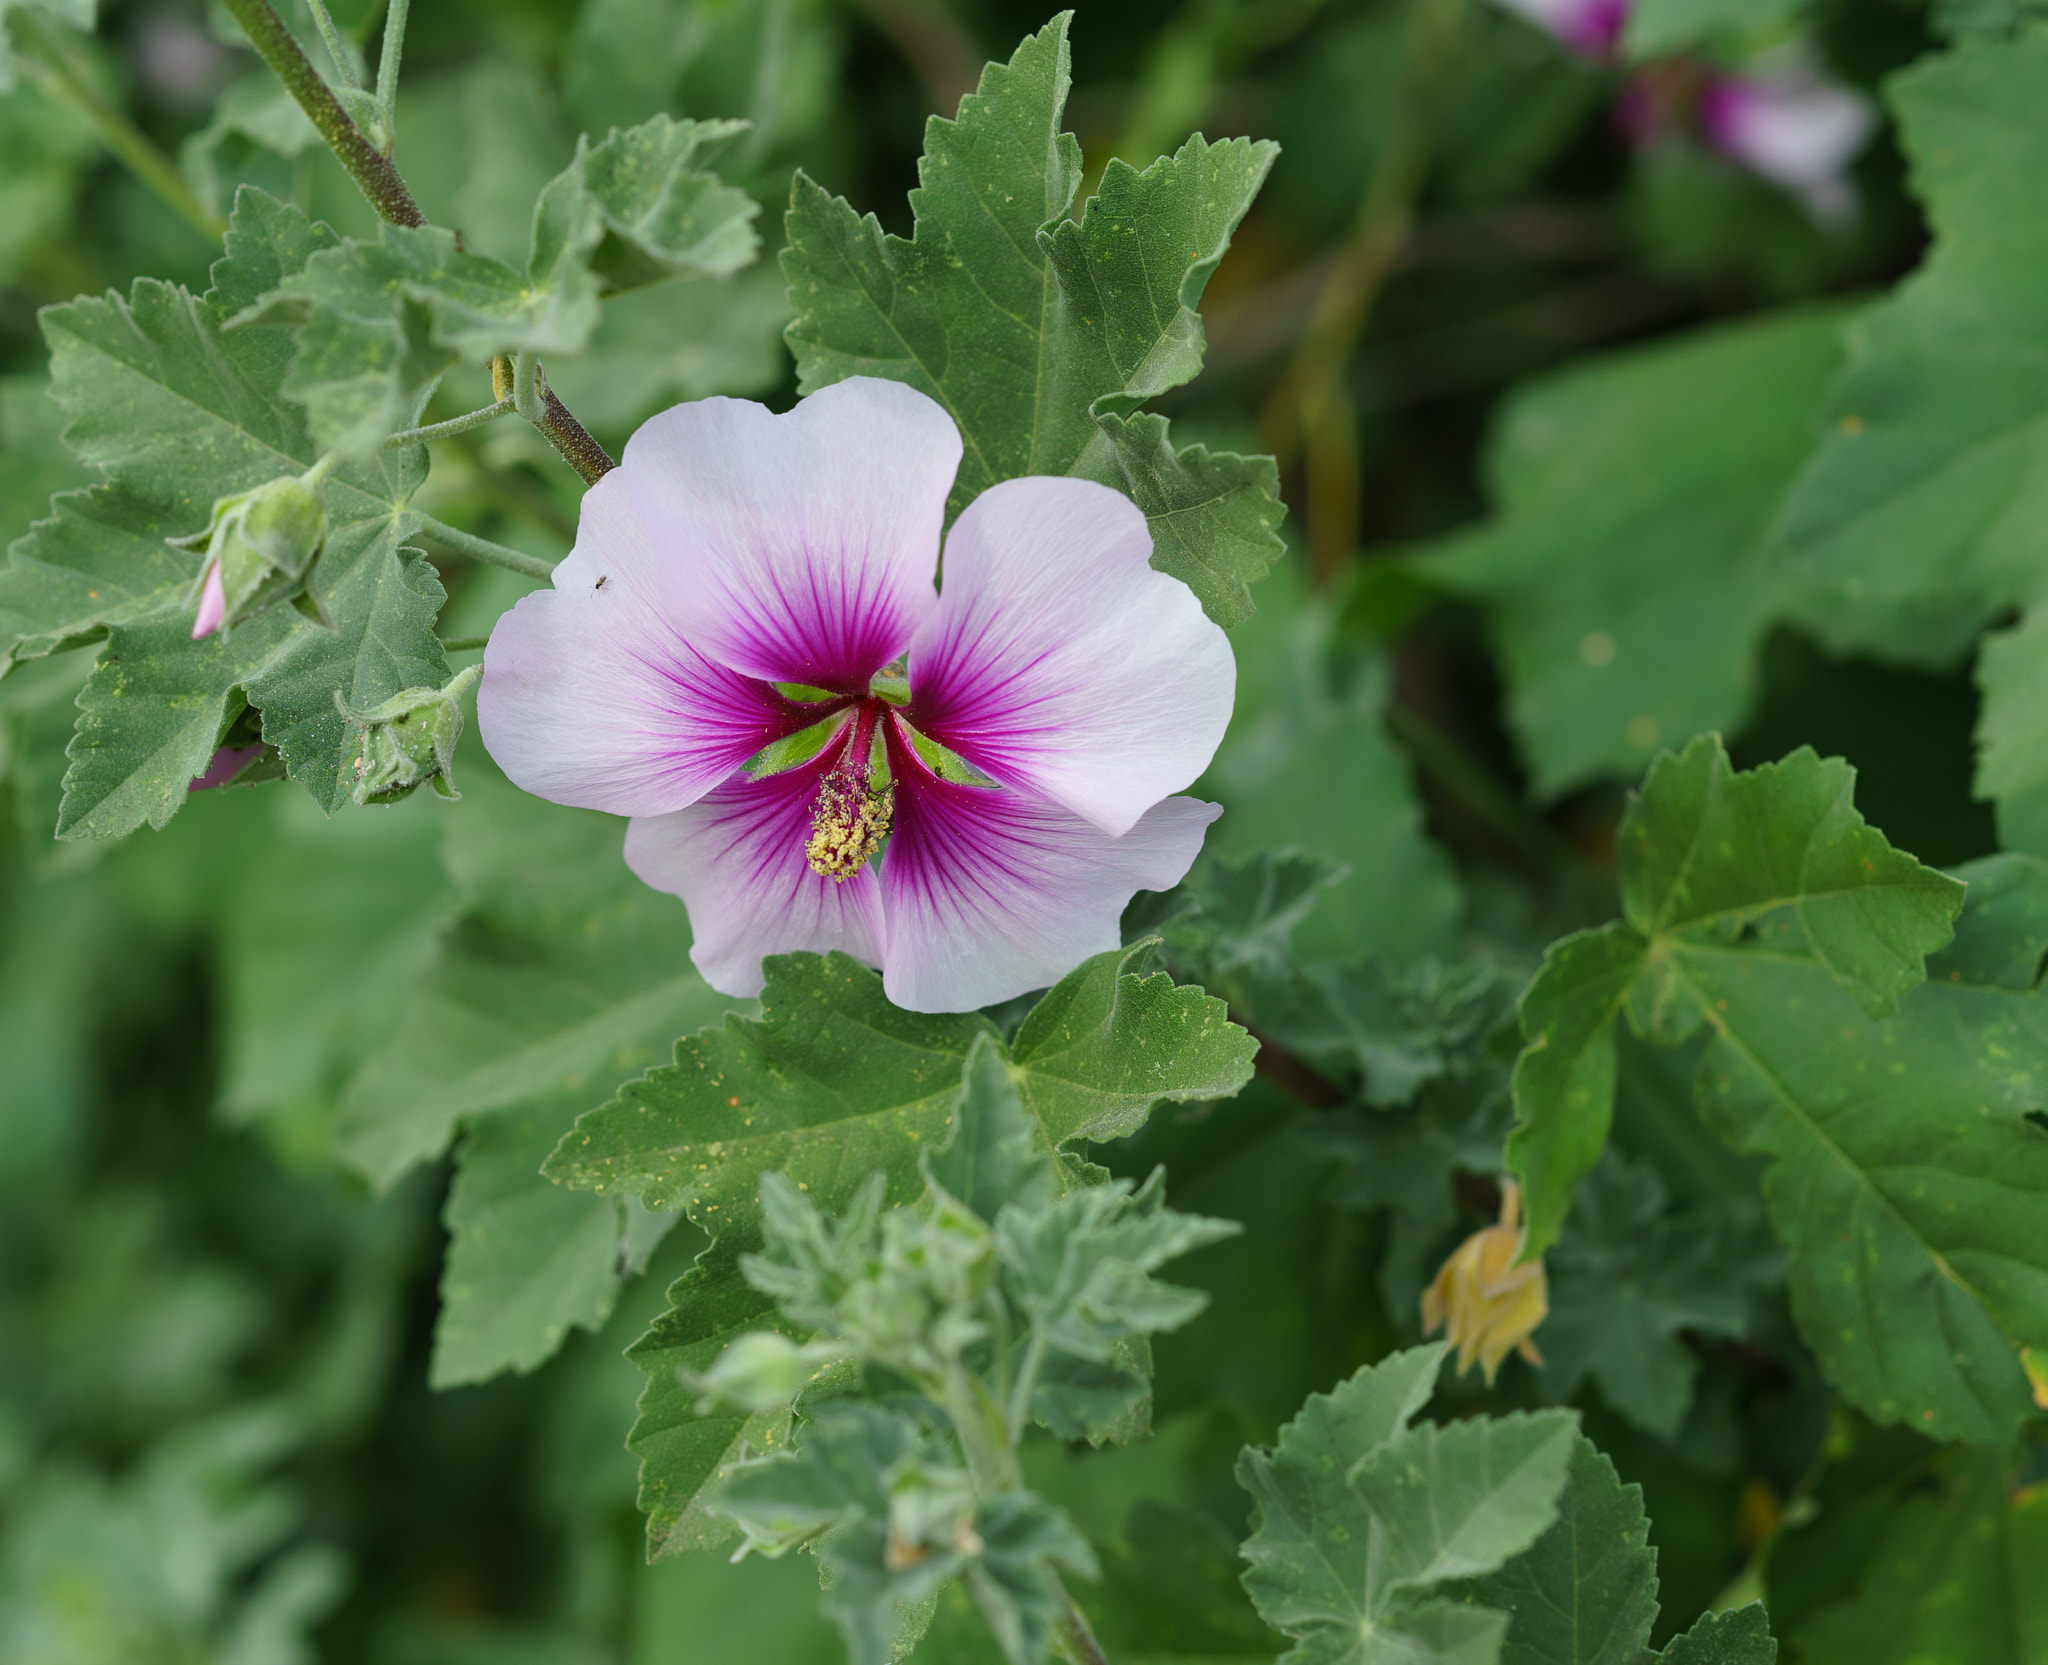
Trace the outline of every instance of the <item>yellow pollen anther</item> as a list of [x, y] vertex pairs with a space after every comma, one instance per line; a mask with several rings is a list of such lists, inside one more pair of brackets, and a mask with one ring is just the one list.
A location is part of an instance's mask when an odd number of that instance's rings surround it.
[[874, 856], [890, 828], [893, 811], [893, 789], [887, 786], [872, 792], [837, 771], [823, 780], [812, 814], [812, 831], [806, 847], [807, 862], [815, 873], [842, 882], [860, 872]]

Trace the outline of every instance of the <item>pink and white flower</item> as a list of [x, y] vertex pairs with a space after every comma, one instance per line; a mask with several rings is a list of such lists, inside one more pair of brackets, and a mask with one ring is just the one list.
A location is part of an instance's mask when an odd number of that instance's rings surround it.
[[896, 382], [857, 377], [816, 392], [786, 415], [723, 397], [675, 407], [647, 422], [583, 502], [577, 543], [552, 580], [502, 618], [487, 649], [477, 720], [488, 748], [515, 783], [545, 798], [631, 816], [624, 856], [639, 877], [687, 903], [696, 965], [719, 991], [757, 993], [767, 953], [842, 950], [881, 969], [888, 998], [913, 1011], [970, 1010], [1051, 983], [1089, 955], [1117, 946], [1119, 914], [1136, 890], [1170, 888], [1190, 867], [1219, 808], [1178, 794], [1207, 767], [1232, 711], [1235, 667], [1227, 640], [1183, 583], [1152, 569], [1146, 519], [1121, 493], [1076, 478], [1028, 477], [998, 483], [967, 506], [944, 541], [944, 591], [934, 591], [945, 505], [963, 449], [957, 428], [937, 403]]
[[1612, 57], [1628, 18], [1630, 0], [1500, 0], [1504, 6], [1545, 31], [1574, 54], [1597, 61]]
[[1854, 219], [1858, 204], [1848, 167], [1876, 131], [1878, 115], [1869, 97], [1826, 76], [1808, 53], [1794, 51], [1762, 61], [1737, 74], [1714, 76], [1700, 92], [1700, 127], [1712, 145], [1734, 162], [1799, 199], [1817, 223], [1840, 226]]

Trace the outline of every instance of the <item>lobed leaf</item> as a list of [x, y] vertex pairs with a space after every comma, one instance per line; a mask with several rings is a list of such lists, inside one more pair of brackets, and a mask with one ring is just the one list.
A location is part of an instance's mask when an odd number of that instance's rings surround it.
[[1810, 622], [1837, 651], [1861, 649], [1933, 664], [1951, 660], [1991, 615], [2039, 595], [2048, 568], [2041, 419], [2048, 405], [2037, 366], [2048, 349], [2048, 303], [2029, 276], [2048, 256], [2048, 143], [2039, 124], [2036, 91], [2048, 69], [2048, 30], [2036, 24], [2012, 39], [1978, 38], [1926, 58], [1894, 78], [1888, 89], [1916, 192], [1932, 221], [1935, 243], [1925, 264], [1850, 330], [1850, 360], [1829, 401], [1825, 435], [1786, 503], [1778, 531], [1791, 572], [1825, 597]]
[[954, 513], [991, 484], [1021, 475], [1076, 474], [1127, 490], [1154, 526], [1154, 565], [1188, 582], [1217, 622], [1233, 625], [1251, 614], [1248, 586], [1279, 556], [1277, 475], [1271, 462], [1174, 448], [1163, 417], [1136, 415], [1139, 405], [1199, 371], [1203, 342], [1197, 307], [1204, 287], [1278, 152], [1270, 143], [1194, 139], [1141, 172], [1113, 159], [1079, 220], [1068, 216], [1082, 173], [1078, 144], [1059, 128], [1069, 83], [1068, 14], [1062, 13], [1002, 64], [990, 64], [954, 119], [928, 122], [910, 241], [892, 236], [799, 173], [794, 183], [783, 263], [796, 316], [788, 331], [804, 392], [862, 373], [900, 379], [941, 402], [960, 426], [966, 450], [949, 507]]

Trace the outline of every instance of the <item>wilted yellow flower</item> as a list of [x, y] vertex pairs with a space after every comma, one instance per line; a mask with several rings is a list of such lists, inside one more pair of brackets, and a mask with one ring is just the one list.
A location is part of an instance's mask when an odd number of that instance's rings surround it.
[[1520, 1223], [1521, 1199], [1518, 1183], [1503, 1178], [1500, 1223], [1475, 1232], [1449, 1258], [1421, 1299], [1426, 1334], [1433, 1334], [1448, 1321], [1448, 1340], [1457, 1346], [1459, 1374], [1467, 1373], [1476, 1354], [1489, 1386], [1506, 1354], [1513, 1349], [1534, 1365], [1543, 1361], [1530, 1336], [1547, 1315], [1547, 1282], [1540, 1258], [1519, 1266], [1513, 1264], [1526, 1236]]

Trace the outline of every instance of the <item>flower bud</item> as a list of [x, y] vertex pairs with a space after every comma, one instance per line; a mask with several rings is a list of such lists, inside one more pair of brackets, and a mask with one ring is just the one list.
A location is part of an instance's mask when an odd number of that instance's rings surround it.
[[1508, 1351], [1515, 1350], [1534, 1365], [1543, 1362], [1530, 1336], [1547, 1315], [1547, 1279], [1540, 1259], [1515, 1265], [1526, 1235], [1520, 1224], [1521, 1191], [1515, 1180], [1503, 1179], [1500, 1223], [1474, 1233], [1447, 1261], [1421, 1299], [1426, 1335], [1448, 1324], [1447, 1339], [1457, 1346], [1459, 1374], [1467, 1372], [1476, 1356], [1490, 1385]]
[[337, 709], [358, 732], [351, 795], [358, 805], [395, 803], [431, 779], [439, 796], [453, 800], [461, 796], [452, 786], [452, 759], [464, 724], [460, 698], [481, 675], [481, 666], [470, 666], [442, 688], [409, 687], [367, 711], [352, 708], [337, 689], [334, 696]]
[[195, 606], [194, 640], [231, 628], [281, 603], [291, 600], [332, 630], [334, 622], [310, 587], [310, 574], [324, 544], [329, 520], [313, 480], [285, 475], [245, 493], [216, 500], [207, 530], [167, 541], [177, 548], [205, 551], [207, 558], [187, 603]]

